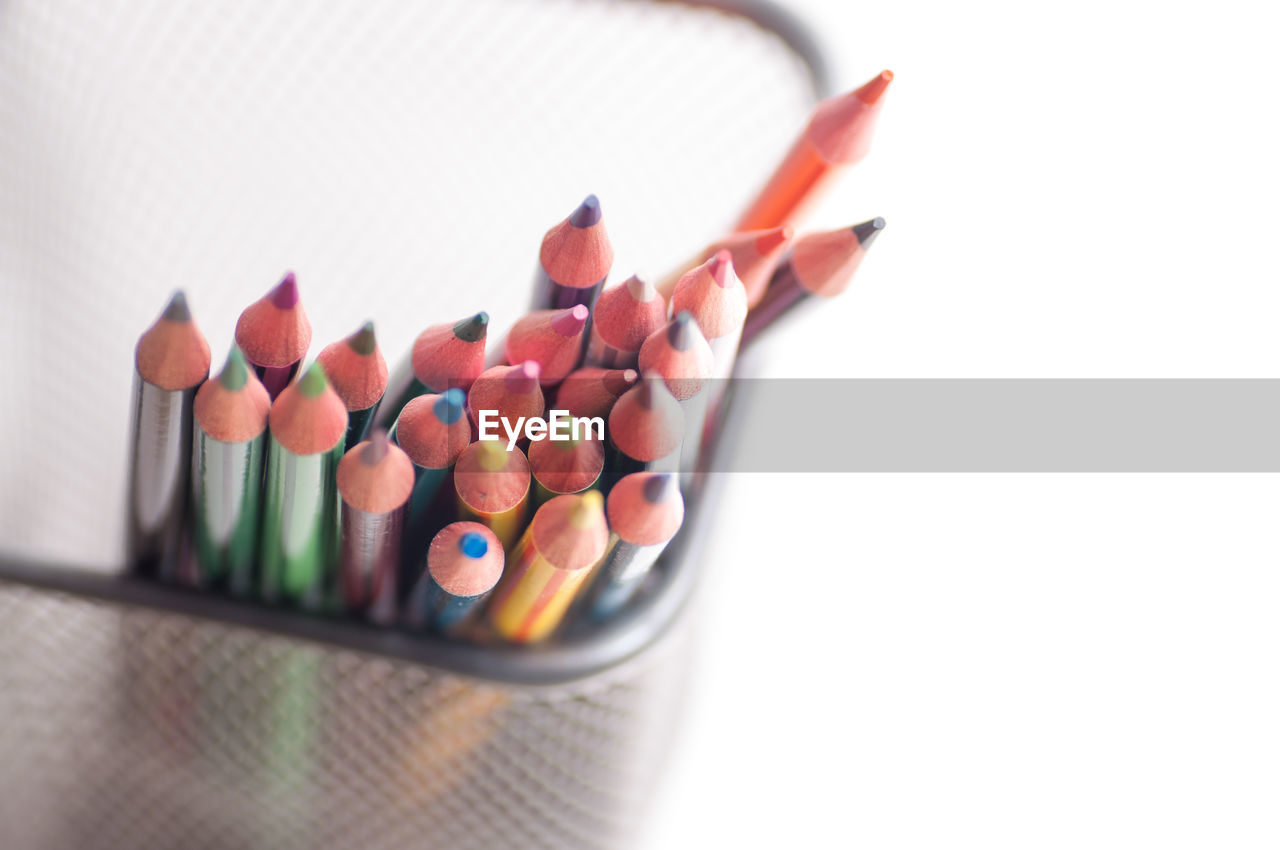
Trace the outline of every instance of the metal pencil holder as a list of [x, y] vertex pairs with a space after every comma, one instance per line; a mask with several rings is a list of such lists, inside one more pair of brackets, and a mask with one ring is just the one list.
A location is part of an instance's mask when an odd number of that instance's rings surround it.
[[635, 835], [679, 711], [691, 617], [686, 613], [713, 491], [701, 494], [639, 603], [605, 626], [530, 648], [462, 644], [177, 589], [122, 576], [127, 408], [132, 344], [168, 291], [183, 286], [219, 360], [238, 313], [288, 266], [296, 267], [321, 346], [372, 315], [389, 357], [404, 351], [420, 326], [487, 308], [503, 324], [524, 312], [538, 237], [589, 191], [600, 195], [619, 252], [614, 271], [669, 268], [721, 233], [791, 141], [823, 84], [817, 54], [799, 26], [764, 4], [549, 2], [342, 2], [315, 9], [283, 0], [236, 0], [207, 15], [149, 0], [116, 11], [89, 0], [17, 0], [0, 18], [0, 280], [12, 281], [0, 333], [18, 362], [41, 364], [0, 376], [0, 392], [26, 407], [0, 424], [5, 505], [0, 522], [0, 847], [207, 848], [608, 847]]

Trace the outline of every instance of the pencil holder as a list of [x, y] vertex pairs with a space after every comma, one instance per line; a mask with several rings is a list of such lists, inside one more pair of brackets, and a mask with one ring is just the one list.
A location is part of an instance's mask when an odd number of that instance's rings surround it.
[[501, 327], [526, 309], [539, 235], [590, 191], [600, 195], [619, 254], [614, 269], [667, 270], [724, 231], [800, 127], [823, 83], [819, 58], [801, 27], [768, 5], [659, 3], [343, 0], [321, 8], [282, 0], [233, 0], [207, 12], [151, 0], [118, 6], [85, 0], [15, 0], [0, 12], [0, 277], [9, 282], [0, 330], [8, 355], [0, 389], [22, 412], [0, 419], [0, 718], [0, 846], [11, 848], [558, 848], [616, 846], [635, 836], [679, 715], [692, 617], [689, 603], [719, 476], [700, 494], [638, 603], [613, 621], [532, 647], [474, 645], [178, 589], [129, 576], [124, 558], [125, 454], [132, 342], [168, 290], [184, 287], [220, 361], [238, 313], [286, 268], [297, 269], [321, 346], [370, 316], [388, 353], [405, 352], [420, 326], [488, 309]]

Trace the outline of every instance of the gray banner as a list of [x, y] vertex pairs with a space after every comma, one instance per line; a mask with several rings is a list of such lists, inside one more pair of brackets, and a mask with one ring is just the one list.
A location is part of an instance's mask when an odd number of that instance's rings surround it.
[[717, 452], [710, 471], [797, 472], [1280, 472], [1280, 380], [1194, 379], [918, 380], [734, 380], [731, 415], [736, 421], [727, 451]]

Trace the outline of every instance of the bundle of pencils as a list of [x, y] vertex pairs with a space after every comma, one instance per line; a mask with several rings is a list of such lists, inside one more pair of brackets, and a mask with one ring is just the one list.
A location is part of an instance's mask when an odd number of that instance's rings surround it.
[[312, 331], [293, 272], [242, 313], [222, 372], [209, 381], [210, 351], [180, 291], [137, 343], [129, 526], [132, 558], [139, 572], [168, 582], [424, 631], [452, 640], [540, 641], [556, 633], [567, 618], [604, 624], [645, 594], [646, 580], [684, 520], [684, 501], [703, 466], [704, 423], [715, 424], [737, 353], [804, 303], [818, 303], [845, 290], [884, 223], [882, 217], [834, 230], [795, 235], [802, 213], [834, 176], [866, 155], [873, 125], [892, 75], [887, 71], [851, 93], [822, 102], [781, 165], [728, 234], [655, 286], [633, 277], [606, 289], [614, 254], [599, 198], [590, 196], [544, 235], [537, 262], [532, 310], [516, 320], [503, 342], [487, 347], [489, 312], [427, 326], [391, 377], [369, 321], [306, 361]]

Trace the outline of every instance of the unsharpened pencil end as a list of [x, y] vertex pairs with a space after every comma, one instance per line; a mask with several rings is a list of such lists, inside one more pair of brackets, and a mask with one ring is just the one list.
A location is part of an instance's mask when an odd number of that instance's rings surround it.
[[161, 319], [172, 322], [191, 322], [191, 315], [184, 291], [176, 290], [171, 297], [162, 314]]
[[218, 379], [221, 386], [229, 391], [237, 391], [244, 387], [248, 379], [248, 366], [243, 353], [238, 346], [233, 345]]
[[578, 304], [561, 312], [552, 319], [552, 327], [560, 336], [571, 337], [578, 335], [588, 319], [590, 312], [586, 305]]
[[694, 334], [698, 329], [693, 316], [689, 311], [681, 311], [668, 326], [667, 337], [670, 344], [676, 351], [687, 351], [694, 343], [695, 339]]
[[274, 306], [282, 310], [292, 309], [298, 302], [300, 298], [295, 274], [291, 271], [286, 273], [283, 279], [270, 293], [270, 299]]
[[489, 320], [487, 312], [482, 311], [455, 324], [453, 330], [456, 337], [465, 342], [476, 342], [486, 337]]
[[389, 451], [389, 442], [387, 432], [384, 428], [379, 427], [374, 429], [370, 434], [359, 457], [362, 464], [366, 466], [374, 466], [378, 464], [385, 458]]
[[482, 535], [474, 532], [468, 532], [459, 537], [459, 551], [468, 558], [477, 559], [484, 557], [488, 551], [488, 543]]
[[313, 398], [319, 396], [328, 388], [329, 383], [322, 365], [317, 361], [312, 363], [300, 379], [298, 383], [298, 390], [304, 397]]
[[874, 105], [879, 101], [895, 77], [890, 70], [884, 70], [877, 76], [855, 91], [855, 96], [868, 105]]
[[538, 385], [541, 373], [541, 366], [537, 361], [526, 360], [507, 373], [505, 380], [506, 387], [511, 393], [522, 394], [531, 393]]
[[600, 204], [596, 195], [592, 194], [587, 196], [570, 217], [569, 222], [573, 227], [581, 229], [593, 226], [599, 222], [602, 215]]
[[457, 421], [464, 413], [465, 393], [459, 388], [451, 388], [441, 395], [433, 407], [433, 411], [438, 420], [445, 425], [450, 425]]
[[885, 218], [877, 217], [873, 219], [853, 226], [852, 230], [860, 245], [864, 250], [869, 247], [874, 240], [886, 226]]
[[378, 349], [373, 321], [367, 321], [362, 327], [347, 339], [348, 346], [359, 355], [366, 356], [373, 354]]

